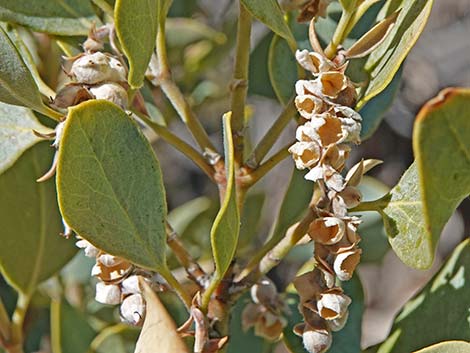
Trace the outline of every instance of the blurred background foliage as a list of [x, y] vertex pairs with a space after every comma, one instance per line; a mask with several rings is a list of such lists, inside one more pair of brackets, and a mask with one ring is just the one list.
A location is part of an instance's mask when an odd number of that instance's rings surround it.
[[[423, 103], [447, 86], [470, 86], [470, 42], [467, 37], [470, 30], [470, 0], [436, 0], [427, 27], [387, 90], [362, 108], [366, 141], [353, 151], [349, 163], [353, 165], [362, 158], [384, 159], [384, 164], [374, 170], [361, 186], [365, 200], [375, 199], [389, 191], [413, 160], [411, 135], [414, 117]], [[235, 2], [228, 0], [174, 0], [167, 23], [168, 52], [174, 78], [211, 135], [213, 142], [219, 147], [220, 118], [230, 103], [230, 86], [238, 10]], [[43, 283], [34, 298], [26, 319], [26, 352], [48, 352], [55, 343], [54, 353], [86, 352], [81, 344], [91, 345], [91, 352], [132, 352], [139, 331], [119, 323], [118, 309], [94, 302], [94, 287], [90, 272], [93, 261], [79, 253], [62, 271], [60, 276]], [[365, 215], [360, 231], [362, 238], [363, 258], [359, 273], [365, 294], [363, 305], [365, 309], [362, 326], [362, 347], [369, 346], [382, 341], [388, 334], [394, 317], [403, 304], [433, 275], [454, 248], [470, 231], [470, 202], [467, 198], [451, 218], [444, 231], [433, 268], [427, 271], [417, 271], [404, 266], [391, 251], [379, 216], [373, 213]], [[170, 222], [186, 243], [189, 251], [203, 263], [211, 258], [208, 234], [218, 209], [218, 190], [194, 164], [147, 130], [161, 163], [168, 200]], [[268, 61], [273, 34], [261, 23], [255, 21], [252, 33], [247, 116], [248, 124], [248, 145], [254, 145], [271, 125], [283, 107], [276, 98], [276, 89], [271, 83]], [[268, 236], [288, 184], [293, 164], [291, 160], [285, 160], [247, 195], [237, 256], [249, 256]], [[77, 53], [82, 37], [62, 38], [24, 31], [22, 35], [44, 81], [55, 90], [65, 79], [61, 72], [60, 49], [57, 43], [72, 53]], [[147, 103], [153, 119], [163, 122], [187, 141], [191, 140], [176, 113], [161, 91], [145, 86], [144, 96], [153, 97], [158, 104]], [[283, 263], [269, 274], [280, 289], [284, 289], [303, 263], [311, 257], [311, 245], [297, 247]], [[254, 344], [257, 352], [286, 351], [281, 343], [275, 347], [241, 330], [239, 317], [245, 297], [234, 308], [233, 340]], [[328, 18], [319, 20], [317, 27], [321, 41], [325, 43], [331, 35], [340, 14], [337, 3], [329, 8]], [[369, 10], [364, 19], [350, 34], [351, 39], [358, 38], [369, 28], [384, 1], [380, 1]], [[1, 278], [0, 295], [10, 315], [14, 309], [17, 294]], [[186, 318], [182, 307], [171, 293], [162, 297], [179, 324]], [[307, 27], [292, 20], [291, 25], [299, 48], [308, 48]], [[297, 73], [288, 66], [280, 70], [286, 81], [292, 80], [292, 84], [280, 88], [292, 92]], [[273, 150], [291, 141], [296, 126], [293, 120]], [[55, 327], [51, 337], [50, 314], [60, 316], [63, 327]], [[62, 335], [73, 322], [73, 335]], [[375, 118], [383, 113], [384, 121], [378, 126]], [[228, 352], [242, 351], [238, 348], [229, 347]], [[50, 312], [49, 297], [55, 298]], [[176, 261], [170, 257], [170, 265], [176, 266]], [[80, 341], [74, 341], [76, 335], [82, 337]], [[352, 80], [360, 81], [360, 75]], [[374, 123], [369, 125], [368, 116]]]

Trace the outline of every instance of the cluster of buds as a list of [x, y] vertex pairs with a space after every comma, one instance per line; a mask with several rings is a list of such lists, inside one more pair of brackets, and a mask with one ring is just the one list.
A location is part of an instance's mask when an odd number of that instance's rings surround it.
[[82, 44], [85, 52], [69, 59], [73, 61], [70, 71], [66, 73], [72, 81], [63, 87], [57, 94], [52, 104], [58, 108], [66, 108], [90, 99], [102, 99], [110, 101], [121, 107], [122, 109], [126, 109], [128, 104], [128, 97], [126, 89], [126, 80], [127, 74], [126, 69], [122, 63], [115, 57], [108, 53], [104, 53], [101, 51], [104, 47], [104, 41], [110, 33], [108, 26], [97, 29], [92, 29], [87, 40]]
[[341, 55], [332, 61], [321, 54], [304, 50], [296, 52], [296, 57], [301, 66], [312, 73], [313, 80], [299, 80], [296, 84], [296, 92], [295, 105], [304, 122], [297, 128], [296, 135], [297, 142], [288, 149], [293, 157], [296, 167], [301, 170], [308, 169], [305, 179], [315, 182], [318, 187], [311, 206], [316, 218], [309, 226], [308, 234], [315, 244], [314, 255], [316, 266], [314, 270], [295, 278], [294, 283], [300, 297], [299, 311], [304, 315], [304, 323], [297, 325], [294, 331], [303, 337], [304, 346], [309, 352], [316, 353], [328, 351], [332, 340], [331, 331], [338, 331], [345, 325], [348, 315], [348, 307], [352, 300], [336, 284], [336, 279], [343, 281], [350, 280], [360, 260], [361, 250], [357, 247], [360, 240], [357, 229], [361, 221], [356, 217], [348, 216], [348, 209], [357, 206], [361, 200], [361, 194], [357, 187], [364, 173], [380, 162], [375, 160], [362, 161], [353, 167], [344, 178], [342, 172], [351, 149], [350, 143], [360, 144], [361, 116], [352, 108], [356, 101], [356, 89], [345, 73], [347, 63]]
[[266, 278], [251, 287], [251, 298], [253, 302], [248, 304], [244, 309], [242, 316], [242, 326], [245, 331], [254, 326], [254, 331], [257, 336], [263, 337], [268, 340], [273, 341], [278, 340], [285, 326], [287, 325], [287, 321], [283, 315], [287, 309], [281, 299], [273, 282]]
[[116, 305], [120, 304], [120, 315], [122, 321], [132, 325], [142, 325], [144, 318], [146, 305], [139, 284], [139, 276], [135, 274], [135, 267], [127, 261], [121, 258], [106, 253], [100, 250], [86, 240], [79, 237], [75, 245], [84, 250], [85, 256], [95, 258], [96, 262], [92, 269], [91, 274], [97, 278], [95, 299], [102, 304]]

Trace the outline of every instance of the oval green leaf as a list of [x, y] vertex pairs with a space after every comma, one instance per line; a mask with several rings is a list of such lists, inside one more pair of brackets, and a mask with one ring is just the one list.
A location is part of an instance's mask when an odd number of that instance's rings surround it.
[[80, 312], [69, 304], [64, 298], [60, 300], [53, 300], [51, 304], [51, 335], [52, 353], [87, 353], [91, 343], [96, 334], [92, 327], [91, 327], [83, 313]]
[[289, 27], [285, 21], [283, 14], [276, 0], [241, 0], [242, 3], [252, 16], [256, 18], [270, 28], [275, 33], [286, 40], [292, 48], [296, 48], [296, 43]]
[[39, 283], [52, 276], [72, 258], [76, 251], [73, 240], [67, 240], [59, 235], [63, 229], [57, 204], [54, 184], [52, 180], [41, 183], [34, 181], [48, 169], [53, 157], [53, 149], [44, 142], [36, 145], [25, 152], [13, 166], [0, 176], [0, 223], [2, 227], [0, 234], [0, 269], [11, 285], [21, 292], [27, 295], [32, 294]]
[[132, 88], [140, 88], [143, 84], [144, 76], [148, 66], [150, 59], [155, 47], [157, 33], [160, 21], [162, 28], [164, 23], [169, 4], [169, 0], [136, 0], [132, 1], [126, 0], [117, 0], [115, 7], [114, 17], [117, 35], [122, 46], [122, 48], [129, 62], [129, 72], [128, 81]]
[[419, 175], [425, 222], [431, 234], [433, 245], [435, 245], [445, 224], [462, 200], [470, 194], [470, 112], [468, 108], [470, 104], [470, 89], [451, 88], [441, 91], [438, 96], [427, 103], [421, 110], [417, 116], [413, 133], [413, 148]]
[[295, 57], [286, 41], [282, 38], [276, 35], [272, 39], [269, 50], [268, 63], [268, 71], [272, 87], [279, 101], [285, 106], [294, 94], [295, 83], [298, 79], [297, 65]]
[[33, 145], [42, 140], [32, 132], [35, 130], [44, 133], [51, 133], [52, 130], [40, 124], [31, 110], [27, 108], [0, 103], [0, 174], [12, 166], [15, 161], [29, 148]]
[[21, 57], [17, 49], [3, 28], [0, 25], [0, 61], [2, 64], [0, 67], [0, 101], [9, 104], [29, 107], [43, 113], [46, 108], [43, 104], [41, 98], [38, 88], [28, 68]]
[[78, 234], [99, 248], [111, 254], [125, 258], [140, 266], [157, 270], [166, 270], [165, 257], [166, 234], [165, 230], [166, 206], [165, 193], [159, 164], [151, 147], [133, 120], [123, 111], [115, 105], [106, 101], [92, 100], [70, 109], [62, 138], [57, 170], [57, 184], [59, 205], [64, 219]]
[[441, 92], [437, 97], [426, 104], [418, 114], [414, 129], [413, 144], [416, 160], [388, 195], [377, 203], [384, 219], [384, 223], [393, 249], [405, 264], [420, 269], [429, 268], [432, 264], [437, 243], [443, 227], [462, 200], [470, 194], [470, 114], [467, 107], [470, 103], [470, 89], [448, 89]]
[[433, 2], [432, 0], [389, 0], [384, 7], [389, 13], [385, 13], [383, 17], [390, 14], [398, 9], [402, 9], [395, 24], [385, 40], [371, 53], [365, 65], [366, 70], [370, 76], [369, 84], [362, 99], [358, 103], [358, 107], [362, 107], [365, 103], [385, 89], [392, 80], [404, 60], [422, 32], [429, 16]]
[[36, 31], [59, 35], [75, 36], [76, 35], [87, 35], [94, 22], [98, 26], [101, 22], [94, 12], [93, 8], [89, 0], [36, 0], [32, 1], [28, 0], [0, 0], [0, 21], [15, 23], [28, 27]]
[[[406, 304], [395, 320], [389, 337], [379, 348], [378, 353], [411, 352], [439, 342], [450, 340], [461, 340], [470, 341], [468, 301], [470, 294], [470, 281], [468, 275], [470, 271], [470, 241], [467, 239], [458, 246], [446, 263], [422, 291]], [[454, 353], [459, 351], [451, 351]]]
[[226, 173], [226, 187], [224, 200], [214, 221], [211, 231], [211, 243], [215, 265], [214, 282], [216, 282], [223, 278], [233, 259], [237, 246], [240, 227], [240, 218], [237, 205], [236, 190], [234, 170], [234, 150], [231, 127], [231, 112], [223, 115], [224, 143]]
[[447, 342], [442, 342], [425, 348], [421, 350], [414, 352], [417, 353], [466, 353], [470, 352], [470, 343], [462, 341], [445, 341]]

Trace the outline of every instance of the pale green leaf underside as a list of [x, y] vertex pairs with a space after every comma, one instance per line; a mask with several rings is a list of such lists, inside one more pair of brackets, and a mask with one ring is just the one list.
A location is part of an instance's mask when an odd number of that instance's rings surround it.
[[294, 38], [287, 23], [284, 20], [283, 14], [276, 0], [240, 0], [245, 7], [251, 14], [251, 15], [270, 28], [273, 32], [287, 40], [291, 47], [296, 47], [295, 39]]
[[52, 130], [41, 125], [31, 110], [27, 108], [0, 103], [0, 175], [11, 166], [20, 157], [23, 152], [33, 145], [42, 140], [34, 134], [33, 130], [49, 134]]
[[123, 111], [115, 105], [106, 101], [95, 100], [83, 103], [71, 109], [68, 116], [61, 144], [57, 172], [57, 184], [59, 205], [63, 216], [69, 225], [81, 236], [108, 253], [125, 258], [140, 266], [157, 270], [166, 269], [165, 257], [166, 235], [165, 228], [166, 202], [160, 166], [151, 147], [133, 120]]
[[36, 31], [59, 35], [67, 35], [71, 36], [78, 35], [87, 35], [94, 22], [98, 27], [101, 23], [94, 11], [89, 0], [0, 0], [0, 20], [18, 24], [28, 27]]
[[231, 113], [226, 113], [223, 118], [224, 136], [224, 145], [227, 181], [224, 200], [213, 224], [211, 231], [211, 242], [216, 270], [215, 279], [217, 280], [223, 277], [229, 267], [235, 253], [239, 236], [240, 222], [239, 212], [237, 206], [234, 169], [234, 151], [230, 121]]
[[[450, 340], [461, 340], [470, 341], [470, 331], [469, 327], [470, 315], [468, 308], [468, 298], [470, 298], [470, 282], [469, 278], [470, 268], [470, 244], [468, 239], [456, 248], [450, 258], [436, 276], [429, 282], [427, 286], [410, 301], [406, 305], [396, 318], [389, 337], [379, 348], [378, 353], [413, 352], [438, 342]], [[441, 351], [431, 351], [436, 353]], [[456, 353], [459, 351], [451, 351]]]
[[445, 341], [447, 342], [442, 342], [425, 348], [416, 352], [417, 353], [466, 353], [470, 352], [470, 343], [462, 341]]
[[154, 50], [158, 26], [158, 16], [160, 3], [164, 0], [117, 0], [115, 7], [115, 20], [116, 32], [125, 54], [129, 62], [129, 72], [128, 81], [131, 86], [135, 88], [142, 86], [146, 70], [152, 54]]
[[413, 134], [413, 148], [418, 169], [422, 195], [424, 203], [424, 215], [435, 244], [436, 243], [444, 225], [464, 198], [470, 195], [470, 89], [449, 88], [443, 91], [435, 98], [426, 104], [417, 116]]
[[448, 89], [425, 105], [418, 115], [414, 129], [413, 144], [416, 161], [403, 176], [398, 184], [382, 202], [384, 221], [391, 245], [399, 257], [409, 266], [423, 269], [431, 266], [438, 241], [443, 227], [462, 200], [470, 194], [470, 113], [467, 108], [470, 103], [470, 89]]
[[393, 28], [386, 38], [370, 55], [365, 66], [370, 75], [370, 81], [363, 97], [358, 104], [358, 107], [362, 107], [365, 103], [385, 89], [391, 81], [400, 67], [401, 64], [417, 40], [423, 30], [429, 16], [433, 2], [432, 0], [402, 0], [398, 2], [389, 0], [388, 4], [393, 2], [395, 6], [389, 10], [391, 11], [383, 16], [388, 15], [398, 8], [402, 9]]
[[77, 250], [73, 240], [67, 240], [59, 235], [63, 229], [57, 203], [54, 182], [51, 180], [37, 184], [36, 179], [42, 175], [49, 167], [53, 157], [53, 150], [47, 142], [42, 142], [27, 150], [12, 167], [0, 176], [0, 222], [1, 226], [0, 239], [0, 267], [4, 276], [18, 290], [26, 294], [32, 294], [37, 284], [53, 275], [71, 259]]

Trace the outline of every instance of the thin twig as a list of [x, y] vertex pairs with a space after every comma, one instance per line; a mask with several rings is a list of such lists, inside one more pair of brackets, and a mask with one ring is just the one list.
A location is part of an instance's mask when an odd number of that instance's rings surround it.
[[250, 50], [251, 20], [251, 16], [240, 0], [239, 9], [240, 13], [238, 23], [236, 51], [233, 75], [231, 103], [232, 119], [231, 123], [233, 136], [235, 160], [239, 166], [243, 161], [244, 138], [245, 118], [245, 105], [248, 86], [248, 77]]
[[171, 225], [167, 223], [167, 233], [168, 231], [167, 243], [177, 258], [180, 263], [185, 269], [190, 278], [197, 284], [202, 288], [204, 288], [207, 275], [198, 262], [194, 260], [190, 254], [185, 248], [180, 238]]

